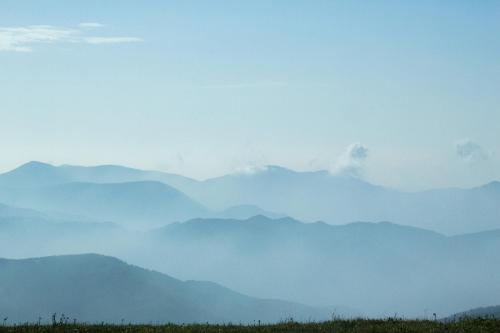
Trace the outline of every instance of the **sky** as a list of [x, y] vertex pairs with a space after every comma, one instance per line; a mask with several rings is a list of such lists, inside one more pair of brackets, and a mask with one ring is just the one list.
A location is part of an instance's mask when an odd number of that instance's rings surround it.
[[257, 168], [270, 164], [301, 170], [325, 169], [335, 172], [350, 172], [373, 183], [411, 191], [440, 187], [470, 187], [500, 179], [500, 1], [441, 1], [188, 1], [36, 1], [0, 0], [0, 171], [6, 171], [32, 159], [55, 164], [117, 164], [177, 173], [200, 179]]

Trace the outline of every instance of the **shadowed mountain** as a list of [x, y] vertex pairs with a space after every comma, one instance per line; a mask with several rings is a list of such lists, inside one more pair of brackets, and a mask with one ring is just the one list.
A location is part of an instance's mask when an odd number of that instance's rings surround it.
[[211, 282], [181, 281], [160, 273], [129, 265], [115, 258], [96, 255], [76, 255], [18, 260], [0, 259], [0, 312], [12, 322], [37, 321], [39, 316], [45, 321], [49, 321], [53, 313], [63, 314], [71, 320], [114, 323], [124, 322], [172, 322], [177, 323], [200, 322], [239, 322], [248, 323], [260, 320], [264, 322], [274, 322], [291, 317], [303, 320], [310, 318], [319, 320], [328, 318], [328, 311], [282, 301], [258, 299], [240, 294]]
[[192, 200], [181, 192], [165, 184], [158, 182], [145, 181], [141, 182], [98, 184], [94, 183], [65, 183], [57, 185], [11, 190], [0, 189], [0, 197], [3, 202], [20, 207], [28, 207], [42, 211], [53, 211], [67, 214], [82, 215], [92, 219], [112, 221], [135, 228], [143, 229], [165, 224], [174, 221], [185, 220], [194, 216], [205, 216], [208, 212], [203, 206]]

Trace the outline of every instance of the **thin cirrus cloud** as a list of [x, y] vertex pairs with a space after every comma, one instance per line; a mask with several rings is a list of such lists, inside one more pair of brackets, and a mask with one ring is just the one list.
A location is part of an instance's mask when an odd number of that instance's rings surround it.
[[0, 27], [0, 51], [28, 52], [32, 51], [32, 45], [42, 43], [54, 43], [64, 41], [70, 41], [74, 39], [78, 32], [76, 29], [60, 28], [44, 25], [33, 25], [35, 26], [15, 27]]
[[124, 43], [139, 42], [143, 40], [141, 38], [131, 37], [86, 37], [88, 38], [84, 38], [85, 42], [91, 44], [109, 44]]
[[288, 83], [283, 81], [269, 81], [265, 81], [251, 82], [239, 82], [227, 83], [211, 84], [203, 85], [202, 88], [213, 89], [230, 89], [249, 88], [272, 87], [284, 87], [288, 85]]
[[106, 25], [96, 22], [83, 22], [78, 25], [81, 28], [100, 28], [105, 26]]
[[59, 27], [48, 25], [34, 25], [18, 27], [0, 27], [0, 51], [21, 52], [31, 52], [36, 45], [43, 44], [70, 43], [83, 43], [96, 45], [101, 44], [112, 44], [138, 42], [143, 40], [137, 37], [123, 36], [87, 36], [87, 30], [92, 28], [101, 28], [105, 25], [95, 22], [87, 22], [81, 23], [75, 28]]

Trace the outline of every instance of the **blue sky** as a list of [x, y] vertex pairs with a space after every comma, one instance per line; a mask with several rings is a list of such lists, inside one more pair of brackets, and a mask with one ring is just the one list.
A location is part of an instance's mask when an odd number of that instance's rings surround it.
[[367, 152], [354, 161], [361, 176], [375, 183], [411, 190], [448, 186], [472, 186], [500, 178], [500, 1], [96, 1], [0, 1], [0, 170], [7, 170], [28, 160], [88, 165], [110, 163], [167, 171], [203, 178], [267, 164], [277, 164], [299, 170], [329, 169], [335, 172], [353, 160], [352, 147], [363, 147]]

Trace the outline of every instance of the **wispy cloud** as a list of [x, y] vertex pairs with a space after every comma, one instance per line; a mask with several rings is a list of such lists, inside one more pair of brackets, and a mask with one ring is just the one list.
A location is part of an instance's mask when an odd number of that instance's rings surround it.
[[78, 34], [78, 30], [65, 28], [61, 28], [45, 25], [32, 25], [34, 26], [18, 27], [0, 27], [0, 51], [31, 52], [33, 44], [42, 43], [53, 43], [72, 40]]
[[283, 87], [288, 85], [288, 83], [283, 81], [261, 81], [257, 82], [234, 82], [230, 83], [210, 84], [204, 85], [203, 88], [214, 89], [232, 89], [247, 88], [270, 87]]
[[88, 22], [86, 23], [80, 23], [77, 28], [59, 27], [48, 25], [34, 25], [18, 27], [0, 27], [0, 51], [21, 52], [29, 52], [33, 51], [33, 47], [38, 44], [73, 43], [102, 44], [107, 44], [126, 43], [142, 41], [142, 39], [137, 37], [121, 36], [109, 36], [105, 37], [99, 36], [86, 36], [88, 28], [94, 28], [103, 27], [104, 25], [94, 22]]
[[468, 162], [473, 162], [488, 159], [490, 154], [480, 145], [476, 142], [470, 139], [463, 139], [455, 142], [455, 148], [457, 156], [461, 159]]
[[333, 174], [342, 174], [357, 177], [361, 175], [365, 162], [368, 157], [368, 148], [363, 145], [359, 143], [354, 143], [349, 145], [345, 150], [339, 157], [335, 163], [332, 170]]
[[86, 37], [88, 38], [84, 38], [84, 41], [89, 44], [111, 44], [124, 43], [139, 42], [144, 41], [140, 38], [134, 37]]
[[106, 25], [96, 22], [83, 22], [78, 25], [81, 28], [100, 28], [105, 26]]

